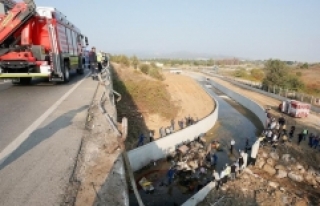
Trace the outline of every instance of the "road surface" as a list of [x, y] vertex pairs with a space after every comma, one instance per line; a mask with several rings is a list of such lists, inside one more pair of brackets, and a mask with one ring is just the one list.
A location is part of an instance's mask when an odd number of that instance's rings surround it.
[[97, 86], [97, 82], [87, 77], [88, 72], [82, 76], [73, 75], [71, 82], [66, 85], [52, 85], [52, 83], [36, 82], [32, 85], [28, 86], [14, 86], [10, 83], [0, 83], [0, 163], [0, 205], [31, 205], [35, 206], [40, 205], [59, 205], [64, 193], [70, 177], [83, 134], [87, 110]]

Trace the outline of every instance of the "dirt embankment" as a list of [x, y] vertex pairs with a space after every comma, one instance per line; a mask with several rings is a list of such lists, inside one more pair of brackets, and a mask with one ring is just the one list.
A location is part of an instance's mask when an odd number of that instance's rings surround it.
[[[149, 76], [144, 74], [139, 71], [116, 64], [113, 64], [113, 73], [114, 89], [122, 95], [122, 100], [117, 103], [118, 120], [125, 116], [128, 118], [129, 124], [129, 132], [126, 146], [128, 150], [134, 148], [137, 143], [139, 135], [143, 133], [148, 137], [149, 129], [155, 132], [155, 138], [159, 138], [159, 131], [160, 127], [165, 127], [170, 126], [170, 120], [175, 119], [175, 130], [177, 130], [177, 121], [184, 119], [189, 116], [193, 117], [195, 119], [201, 119], [208, 115], [214, 108], [214, 103], [210, 96], [192, 79], [186, 76], [166, 73], [162, 74], [165, 76], [165, 80], [161, 81], [154, 79]], [[149, 141], [148, 138], [145, 143]]]

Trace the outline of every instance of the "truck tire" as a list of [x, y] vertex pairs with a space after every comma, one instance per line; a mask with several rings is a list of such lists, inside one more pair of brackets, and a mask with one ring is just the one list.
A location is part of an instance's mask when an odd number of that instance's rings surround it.
[[64, 83], [68, 83], [70, 80], [70, 66], [68, 61], [66, 61], [64, 62], [63, 77], [64, 78], [63, 81]]
[[24, 78], [20, 78], [20, 82], [12, 82], [13, 85], [27, 85], [31, 84], [32, 78], [33, 77], [22, 77]]
[[82, 67], [81, 69], [77, 69], [77, 74], [82, 75], [84, 74], [84, 69]]

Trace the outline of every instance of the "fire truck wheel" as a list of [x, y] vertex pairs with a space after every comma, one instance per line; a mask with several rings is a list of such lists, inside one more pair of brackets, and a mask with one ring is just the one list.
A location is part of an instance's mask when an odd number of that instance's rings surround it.
[[68, 62], [66, 60], [64, 63], [64, 68], [63, 75], [65, 84], [66, 83], [70, 81], [70, 67]]
[[19, 84], [23, 85], [27, 85], [31, 83], [32, 78], [30, 77], [23, 77], [25, 78], [20, 78], [20, 80]]
[[80, 75], [84, 74], [84, 69], [77, 69], [77, 74], [81, 74]]

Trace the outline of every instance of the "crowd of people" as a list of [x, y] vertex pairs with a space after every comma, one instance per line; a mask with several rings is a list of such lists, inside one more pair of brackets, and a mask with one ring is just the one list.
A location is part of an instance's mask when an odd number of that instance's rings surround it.
[[285, 118], [282, 116], [277, 120], [269, 114], [267, 116], [267, 127], [264, 131], [263, 133], [265, 136], [264, 143], [270, 143], [273, 149], [276, 150], [277, 147], [279, 143], [281, 144], [285, 144], [286, 142], [290, 142], [294, 141], [295, 137], [297, 137], [297, 144], [300, 145], [302, 141], [306, 141], [308, 136], [308, 143], [309, 147], [314, 149], [318, 149], [320, 138], [319, 134], [309, 133], [309, 130], [306, 128], [302, 129], [299, 133], [296, 133], [296, 128], [293, 124], [290, 128], [288, 132], [287, 130], [287, 126]]
[[[179, 128], [176, 127], [176, 123], [174, 119], [171, 119], [170, 124], [170, 126], [165, 127], [161, 127], [159, 130], [159, 138], [162, 138], [167, 136], [173, 133], [178, 129], [181, 130], [189, 126], [194, 125], [197, 121], [198, 123], [198, 118], [194, 118], [190, 116], [186, 117], [184, 118], [186, 119], [182, 119], [177, 122], [177, 126], [178, 124]], [[146, 135], [142, 133], [139, 136], [138, 140], [137, 147], [144, 145], [145, 143], [155, 141], [155, 133], [153, 130], [149, 130], [148, 133], [148, 135]]]
[[[237, 174], [241, 174], [244, 169], [249, 165], [255, 165], [257, 155], [260, 147], [271, 146], [273, 151], [277, 150], [277, 146], [280, 144], [284, 144], [294, 141], [295, 137], [297, 137], [297, 145], [308, 139], [308, 144], [310, 148], [318, 149], [319, 145], [319, 135], [315, 135], [314, 133], [309, 133], [308, 129], [303, 129], [298, 133], [296, 133], [296, 128], [293, 124], [287, 131], [287, 120], [282, 116], [277, 119], [267, 112], [267, 124], [261, 135], [255, 140], [254, 144], [250, 145], [249, 138], [246, 138], [244, 148], [236, 155], [234, 155], [235, 147], [236, 143], [234, 139], [231, 139], [229, 148], [231, 156], [238, 156], [237, 160], [231, 163], [231, 164], [219, 162], [217, 152], [221, 151], [219, 142], [217, 141], [210, 142], [207, 146], [206, 151], [206, 157], [198, 159], [199, 167], [191, 172], [193, 175], [198, 177], [198, 190], [205, 186], [208, 182], [214, 181], [216, 189], [218, 189], [229, 181], [236, 180]], [[167, 173], [167, 180], [169, 186], [174, 180], [176, 175], [178, 176], [179, 172], [175, 166], [171, 166]], [[196, 123], [190, 118], [186, 118], [185, 126], [188, 126]], [[175, 129], [174, 124], [174, 120], [172, 120], [170, 129], [172, 133]], [[217, 168], [218, 163], [225, 166], [219, 171]], [[178, 123], [179, 126], [182, 123]], [[140, 138], [139, 141], [141, 144]]]

